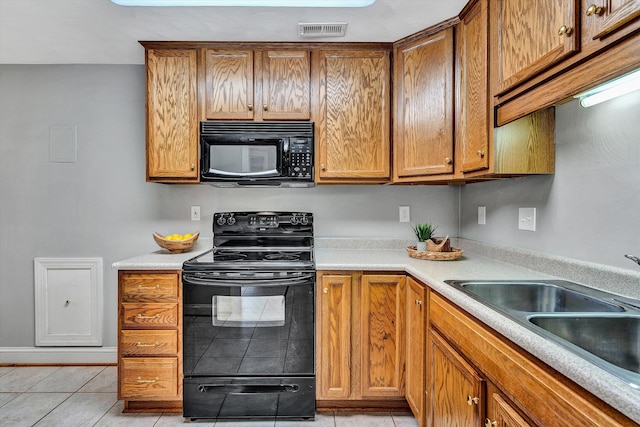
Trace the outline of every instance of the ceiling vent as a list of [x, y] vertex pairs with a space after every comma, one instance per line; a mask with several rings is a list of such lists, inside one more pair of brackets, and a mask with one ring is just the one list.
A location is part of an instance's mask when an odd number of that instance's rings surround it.
[[347, 24], [346, 22], [335, 22], [331, 23], [298, 23], [298, 32], [300, 37], [305, 38], [334, 37], [341, 37], [345, 36]]

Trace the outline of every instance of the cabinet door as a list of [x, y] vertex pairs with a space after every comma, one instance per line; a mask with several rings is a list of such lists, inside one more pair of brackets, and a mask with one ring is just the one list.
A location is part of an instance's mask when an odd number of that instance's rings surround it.
[[425, 414], [424, 410], [425, 404], [425, 331], [427, 308], [426, 292], [425, 287], [413, 279], [408, 277], [406, 289], [406, 349], [406, 399], [420, 425], [424, 427]]
[[285, 50], [281, 51], [270, 50], [263, 52], [262, 103], [262, 116], [264, 120], [309, 120], [310, 116], [310, 52], [303, 50], [289, 51]]
[[640, 0], [582, 0], [582, 7], [581, 11], [582, 15], [582, 43], [585, 45], [608, 35], [624, 25], [640, 16]]
[[254, 101], [253, 50], [205, 49], [205, 109], [204, 113], [207, 119], [242, 119], [251, 120], [254, 116]]
[[491, 134], [493, 127], [490, 122], [488, 59], [488, 13], [487, 0], [480, 0], [469, 11], [456, 28], [456, 101], [456, 170], [467, 172], [489, 168], [489, 162]]
[[319, 56], [319, 112], [316, 124], [317, 148], [317, 182], [336, 180], [343, 182], [385, 182], [390, 176], [390, 60], [388, 51], [320, 51]]
[[361, 283], [361, 347], [362, 353], [361, 396], [366, 397], [397, 396], [404, 396], [403, 378], [404, 364], [404, 325], [405, 275], [363, 275]]
[[453, 65], [453, 29], [449, 28], [408, 46], [396, 49], [395, 81], [400, 83], [396, 95], [396, 116], [394, 139], [394, 180], [398, 179], [449, 173], [453, 173]]
[[493, 390], [488, 395], [492, 396], [488, 402], [487, 415], [484, 426], [488, 427], [531, 427], [531, 424], [526, 421], [510, 403], [501, 396], [494, 387], [488, 387]]
[[492, 26], [492, 46], [497, 46], [492, 51], [492, 65], [495, 78], [494, 94], [499, 94], [532, 77], [543, 70], [559, 62], [579, 49], [579, 25], [577, 19], [577, 11], [579, 7], [579, 0], [491, 0]]
[[198, 181], [199, 173], [198, 127], [197, 108], [197, 71], [196, 67], [197, 57], [195, 49], [149, 49], [147, 53], [147, 143], [146, 151], [147, 159], [147, 181]]
[[484, 396], [485, 385], [483, 380], [472, 366], [435, 330], [431, 329], [429, 333], [429, 350], [431, 354], [431, 393], [432, 404], [431, 427], [443, 426], [454, 427], [476, 427], [481, 425], [484, 413], [483, 408], [486, 404]]
[[348, 398], [351, 393], [351, 311], [352, 275], [328, 274], [318, 273], [317, 322], [317, 347], [318, 351], [316, 364], [318, 385], [318, 398]]

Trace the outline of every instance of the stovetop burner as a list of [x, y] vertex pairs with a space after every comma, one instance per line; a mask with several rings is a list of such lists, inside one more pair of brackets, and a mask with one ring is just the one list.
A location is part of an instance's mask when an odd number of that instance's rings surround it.
[[300, 270], [315, 269], [313, 251], [313, 217], [312, 213], [288, 212], [224, 212], [214, 214], [213, 223], [213, 249], [184, 263], [183, 267], [184, 271], [229, 270], [256, 270], [263, 269], [274, 271], [290, 269]]

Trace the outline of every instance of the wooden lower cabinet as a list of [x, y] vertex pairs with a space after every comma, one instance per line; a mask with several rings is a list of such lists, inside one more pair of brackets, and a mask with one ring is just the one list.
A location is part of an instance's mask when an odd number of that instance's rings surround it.
[[405, 397], [420, 426], [424, 426], [426, 421], [425, 408], [427, 401], [425, 397], [427, 376], [426, 366], [430, 366], [426, 360], [426, 324], [428, 309], [428, 292], [425, 286], [409, 276], [406, 282], [406, 301], [405, 305], [406, 321], [406, 368]]
[[590, 393], [575, 384], [537, 359], [493, 331], [435, 292], [430, 291], [428, 341], [432, 360], [430, 384], [432, 404], [429, 426], [555, 426], [572, 427], [579, 426], [610, 427], [634, 426], [638, 425]]
[[406, 410], [406, 402], [404, 398], [404, 366], [405, 337], [404, 332], [405, 274], [379, 273], [371, 274], [358, 271], [318, 271], [317, 284], [317, 316], [316, 321], [317, 357], [316, 368], [318, 409], [361, 408], [396, 408]]
[[119, 271], [118, 276], [119, 287], [118, 292], [119, 309], [118, 324], [118, 399], [124, 400], [124, 412], [145, 411], [180, 412], [182, 407], [182, 334], [181, 283], [179, 271]]

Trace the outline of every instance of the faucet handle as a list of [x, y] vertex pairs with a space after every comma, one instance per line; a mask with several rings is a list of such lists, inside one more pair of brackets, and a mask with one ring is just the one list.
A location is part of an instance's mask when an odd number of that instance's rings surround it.
[[639, 265], [640, 265], [640, 258], [637, 257], [629, 254], [625, 254], [624, 256], [629, 259], [635, 262]]

